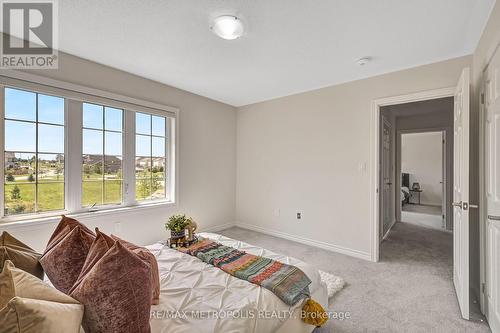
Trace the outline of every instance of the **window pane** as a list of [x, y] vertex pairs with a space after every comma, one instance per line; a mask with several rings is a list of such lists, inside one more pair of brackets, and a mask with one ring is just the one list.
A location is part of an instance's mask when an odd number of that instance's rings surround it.
[[152, 161], [153, 162], [152, 167], [152, 172], [153, 176], [156, 176], [160, 178], [166, 178], [165, 175], [165, 158], [153, 158]]
[[122, 161], [121, 157], [113, 156], [105, 156], [105, 170], [104, 168], [105, 175], [105, 179], [112, 179], [110, 180], [117, 179], [122, 179]]
[[5, 152], [5, 179], [6, 183], [23, 182], [27, 182], [29, 178], [30, 180], [34, 181], [35, 165], [35, 155], [28, 153], [23, 153]]
[[35, 152], [36, 148], [36, 124], [32, 123], [28, 123], [22, 122], [5, 120], [5, 151], [20, 151]]
[[103, 180], [103, 167], [102, 163], [103, 155], [83, 155], [83, 162], [82, 173], [83, 173], [82, 177], [83, 181], [90, 180], [98, 180], [96, 179]]
[[139, 156], [151, 156], [151, 137], [149, 136], [140, 135], [136, 135], [136, 155]]
[[122, 133], [110, 132], [105, 132], [105, 154], [108, 155], [122, 155]]
[[41, 152], [60, 153], [64, 153], [64, 127], [60, 126], [40, 124], [38, 126], [38, 151]]
[[103, 106], [87, 103], [83, 103], [83, 127], [88, 128], [103, 129]]
[[165, 135], [165, 119], [164, 117], [152, 116], [152, 133], [153, 135], [162, 136], [164, 137]]
[[95, 203], [97, 205], [101, 205], [103, 201], [102, 195], [103, 185], [103, 181], [84, 181], [82, 184], [82, 206], [91, 206]]
[[122, 201], [122, 181], [117, 181], [113, 180], [113, 181], [106, 180], [105, 182], [104, 180], [104, 204], [120, 204]]
[[156, 137], [152, 137], [152, 156], [157, 157], [164, 157], [165, 155], [165, 139], [163, 138]]
[[93, 130], [83, 129], [83, 154], [103, 154], [103, 132], [98, 130]]
[[39, 184], [37, 189], [38, 191], [38, 211], [64, 210], [64, 183], [45, 183], [43, 184]]
[[31, 213], [35, 212], [35, 192], [36, 184], [16, 184], [14, 185], [5, 185], [5, 215], [10, 215], [26, 213]]
[[38, 182], [47, 182], [64, 181], [64, 154], [38, 154]]
[[150, 199], [151, 178], [146, 178], [148, 179], [142, 178], [144, 179], [137, 179], [136, 182], [136, 200], [141, 200]]
[[149, 157], [136, 157], [136, 178], [150, 178], [151, 176], [151, 158]]
[[15, 89], [7, 88], [5, 90], [5, 117], [7, 118], [24, 120], [35, 121], [36, 119], [36, 93], [19, 90]]
[[39, 94], [38, 97], [38, 121], [43, 122], [64, 125], [64, 100], [63, 98], [45, 95]]
[[153, 175], [152, 184], [152, 196], [151, 194], [152, 199], [161, 199], [165, 197], [165, 183], [164, 179], [159, 178], [155, 175]]
[[105, 129], [107, 130], [122, 131], [122, 110], [108, 107], [105, 107]]
[[136, 133], [150, 135], [151, 133], [151, 116], [147, 114], [140, 113], [136, 113]]

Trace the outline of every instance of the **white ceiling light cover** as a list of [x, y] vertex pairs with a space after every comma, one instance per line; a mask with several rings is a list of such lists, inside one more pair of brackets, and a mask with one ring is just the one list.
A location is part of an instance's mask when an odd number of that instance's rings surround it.
[[238, 18], [234, 16], [228, 15], [224, 15], [216, 18], [215, 19], [211, 28], [214, 33], [220, 37], [227, 40], [232, 40], [241, 37], [243, 33], [244, 29], [242, 21]]

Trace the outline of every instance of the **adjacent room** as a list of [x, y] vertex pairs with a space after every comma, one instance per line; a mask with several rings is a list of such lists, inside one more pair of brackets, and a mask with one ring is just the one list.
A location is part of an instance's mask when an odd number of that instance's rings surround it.
[[345, 1], [321, 0], [204, 0], [106, 0], [0, 0], [0, 240], [0, 333], [152, 333], [185, 332], [215, 333], [432, 332], [500, 332], [500, 9], [497, 0]]
[[436, 229], [443, 229], [446, 227], [445, 222], [445, 215], [443, 210], [446, 205], [445, 200], [445, 162], [443, 156], [444, 152], [445, 136], [444, 130], [434, 132], [418, 132], [401, 134], [401, 174], [402, 180], [401, 193], [402, 197], [401, 204], [401, 221], [429, 227]]

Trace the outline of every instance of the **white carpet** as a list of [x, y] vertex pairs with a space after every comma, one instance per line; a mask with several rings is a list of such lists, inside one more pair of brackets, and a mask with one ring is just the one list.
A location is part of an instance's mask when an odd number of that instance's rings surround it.
[[343, 278], [334, 275], [330, 273], [325, 272], [319, 269], [319, 273], [322, 281], [326, 283], [327, 287], [328, 294], [328, 298], [330, 298], [334, 296], [338, 291], [342, 290], [345, 284], [345, 282]]

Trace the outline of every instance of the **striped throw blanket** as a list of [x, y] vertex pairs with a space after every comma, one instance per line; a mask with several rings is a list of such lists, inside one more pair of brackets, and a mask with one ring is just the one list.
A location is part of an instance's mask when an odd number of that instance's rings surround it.
[[179, 251], [190, 255], [195, 256], [204, 262], [219, 268], [231, 275], [258, 285], [271, 291], [284, 302], [288, 305], [295, 305], [298, 301], [310, 297], [309, 286], [311, 281], [305, 274], [305, 273], [295, 266], [284, 264], [274, 260], [254, 255], [220, 244], [205, 238], [201, 238], [198, 242], [186, 248], [178, 248]]

